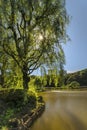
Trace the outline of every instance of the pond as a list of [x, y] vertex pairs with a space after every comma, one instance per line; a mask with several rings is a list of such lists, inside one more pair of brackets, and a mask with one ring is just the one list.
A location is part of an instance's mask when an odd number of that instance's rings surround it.
[[46, 103], [46, 107], [44, 112], [40, 118], [36, 120], [36, 121], [33, 125], [30, 130], [87, 130], [87, 91], [55, 91], [51, 92], [48, 92], [42, 93], [42, 95]]

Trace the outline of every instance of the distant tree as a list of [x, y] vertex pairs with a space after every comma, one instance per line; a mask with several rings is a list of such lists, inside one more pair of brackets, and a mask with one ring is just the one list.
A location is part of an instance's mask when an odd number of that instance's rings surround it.
[[66, 74], [65, 79], [65, 83], [66, 85], [72, 82], [73, 81], [77, 81], [80, 85], [81, 86], [87, 86], [87, 69], [86, 69], [72, 73]]
[[[64, 85], [65, 81], [65, 77], [66, 71], [64, 69], [64, 65], [65, 61], [62, 57], [62, 55], [60, 61], [59, 67], [60, 65], [59, 69], [61, 70], [59, 70], [58, 83], [58, 87], [62, 87]], [[62, 51], [63, 56], [64, 58], [64, 53]]]
[[72, 81], [71, 83], [67, 85], [69, 89], [70, 88], [75, 89], [75, 88], [79, 88], [80, 86], [80, 84], [76, 81]]
[[35, 85], [37, 90], [41, 89], [42, 86], [41, 77], [36, 76], [38, 77], [35, 78], [34, 85]]
[[47, 72], [45, 71], [47, 71], [45, 67], [46, 66], [42, 66], [40, 67], [41, 77], [41, 83], [42, 83], [41, 87], [43, 90], [44, 85], [45, 87], [47, 83], [46, 79], [46, 76]]
[[62, 43], [66, 42], [67, 35], [66, 32], [66, 26], [69, 20], [65, 6], [65, 0], [5, 0], [1, 0], [0, 3], [0, 26], [2, 29], [3, 38], [2, 40], [4, 52], [8, 55], [14, 60], [21, 71], [23, 80], [23, 85], [24, 89], [28, 89], [28, 83], [30, 79], [29, 75], [35, 70], [42, 65], [45, 64], [49, 65], [50, 64], [57, 62], [60, 56], [61, 49]]

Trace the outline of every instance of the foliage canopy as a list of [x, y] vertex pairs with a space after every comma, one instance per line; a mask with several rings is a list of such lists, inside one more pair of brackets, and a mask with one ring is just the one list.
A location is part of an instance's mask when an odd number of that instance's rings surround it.
[[64, 61], [64, 55], [62, 47], [62, 43], [66, 42], [67, 37], [66, 30], [66, 26], [69, 20], [65, 6], [65, 0], [10, 0], [4, 1], [6, 0], [1, 0], [0, 3], [0, 25], [1, 33], [3, 34], [0, 39], [1, 45], [0, 45], [3, 49], [4, 52], [12, 58], [21, 71], [23, 76], [23, 86], [26, 90], [28, 88], [29, 76], [32, 72], [42, 65], [45, 64], [47, 65], [55, 63], [60, 62], [60, 60]]

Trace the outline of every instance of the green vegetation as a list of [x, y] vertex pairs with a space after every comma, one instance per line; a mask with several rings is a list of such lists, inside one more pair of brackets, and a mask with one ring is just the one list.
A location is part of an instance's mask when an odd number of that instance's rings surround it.
[[[5, 1], [1, 0], [0, 3], [0, 55], [3, 55], [4, 59], [4, 61], [1, 57], [0, 61], [1, 65], [1, 78], [2, 76], [1, 85], [3, 86], [7, 86], [7, 82], [10, 82], [9, 87], [11, 82], [7, 80], [11, 77], [14, 82], [14, 86], [16, 86], [18, 81], [19, 84], [21, 84], [24, 89], [28, 89], [29, 86], [30, 76], [31, 73], [42, 65], [48, 66], [50, 65], [51, 66], [56, 63], [62, 61], [64, 55], [62, 47], [62, 43], [65, 43], [67, 39], [66, 29], [66, 25], [67, 25], [69, 20], [65, 6], [65, 0], [44, 0], [35, 2], [35, 0], [30, 1], [28, 0], [11, 0]], [[21, 82], [19, 83], [19, 79]], [[9, 73], [9, 78], [8, 76]]]
[[48, 74], [45, 73], [43, 76], [32, 76], [31, 79], [30, 84], [34, 84], [31, 86], [34, 86], [35, 89], [40, 91], [42, 90], [43, 92], [46, 88], [51, 89], [74, 89], [78, 88], [85, 87], [87, 86], [87, 69], [82, 70], [74, 73], [71, 73], [67, 74], [66, 71], [62, 70], [64, 69], [58, 71], [57, 74], [55, 69], [51, 70], [53, 69], [49, 70], [48, 69]]
[[72, 73], [66, 75], [65, 78], [65, 84], [68, 84], [72, 82], [73, 81], [77, 81], [80, 85], [81, 86], [87, 86], [87, 69], [86, 69]]
[[[28, 113], [29, 111], [31, 114], [31, 110], [33, 110], [38, 104], [37, 105], [38, 101], [39, 96], [37, 99], [35, 93], [31, 92], [27, 92], [26, 96], [26, 100], [25, 98], [25, 94], [24, 90], [20, 89], [15, 89], [17, 90], [12, 89], [8, 89], [10, 90], [0, 91], [0, 129], [4, 126], [10, 127], [11, 129], [11, 127], [16, 127], [18, 123], [18, 120], [15, 119], [21, 119], [19, 118]], [[12, 126], [11, 125], [12, 121], [13, 122]]]
[[66, 85], [65, 87], [69, 89], [76, 89], [80, 87], [80, 84], [76, 81], [72, 81], [72, 82]]
[[[49, 75], [41, 76], [42, 77], [36, 76], [31, 76], [34, 70], [38, 69], [40, 67], [50, 69], [56, 68], [56, 70], [63, 70], [63, 66], [65, 62], [63, 49], [62, 48], [62, 43], [66, 43], [66, 41], [68, 38], [66, 31], [67, 24], [69, 23], [69, 17], [66, 10], [65, 5], [65, 0], [36, 0], [38, 1], [33, 0], [29, 1], [30, 0], [0, 0], [0, 129], [2, 128], [3, 130], [10, 126], [9, 123], [10, 120], [14, 122], [13, 124], [14, 126], [18, 125], [16, 120], [19, 115], [27, 112], [27, 110], [31, 111], [32, 109], [37, 108], [38, 104], [37, 102], [42, 101], [41, 97], [37, 98], [36, 90], [37, 91], [41, 91], [42, 89], [43, 91], [46, 86], [50, 86], [50, 87], [54, 85], [57, 86], [57, 80], [55, 76], [56, 75], [51, 75], [51, 78]], [[61, 78], [63, 75], [63, 73], [61, 73]]]

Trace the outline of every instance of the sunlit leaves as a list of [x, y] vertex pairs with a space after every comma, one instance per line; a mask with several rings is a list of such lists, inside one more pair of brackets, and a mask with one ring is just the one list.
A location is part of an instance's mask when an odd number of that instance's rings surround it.
[[[63, 64], [64, 62], [64, 55], [62, 47], [62, 43], [66, 41], [66, 36], [67, 38], [66, 31], [66, 26], [69, 20], [65, 6], [65, 0], [16, 0], [10, 0], [4, 1], [6, 0], [1, 0], [0, 7], [0, 26], [2, 29], [3, 37], [2, 35], [3, 41], [3, 48], [6, 54], [10, 56], [14, 60], [21, 70], [22, 73], [27, 76], [29, 74], [30, 74], [36, 69], [42, 65], [53, 66], [58, 64], [59, 63]], [[28, 82], [26, 80], [29, 77], [26, 77], [24, 82]]]

